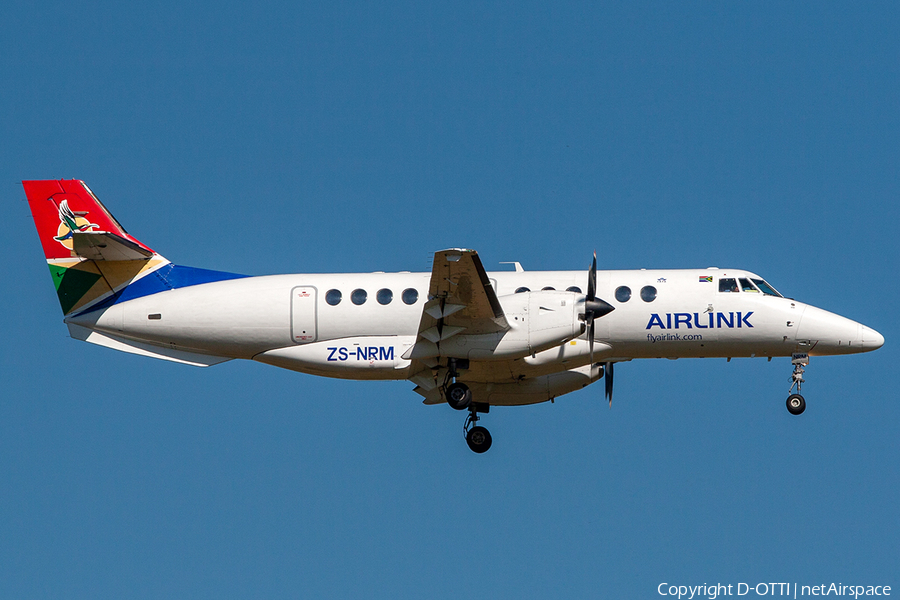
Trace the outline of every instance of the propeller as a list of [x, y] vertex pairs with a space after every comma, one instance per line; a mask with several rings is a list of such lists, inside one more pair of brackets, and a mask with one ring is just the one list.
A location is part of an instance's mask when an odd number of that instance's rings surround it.
[[594, 323], [595, 319], [603, 316], [613, 311], [614, 307], [602, 300], [596, 299], [596, 271], [597, 259], [595, 250], [593, 255], [593, 259], [589, 274], [587, 288], [587, 293], [585, 299], [585, 310], [583, 319], [586, 325], [588, 336], [591, 360], [591, 364], [593, 364], [594, 332]]
[[[583, 320], [586, 326], [590, 351], [591, 364], [594, 365], [594, 342], [595, 320], [613, 311], [614, 307], [603, 300], [596, 297], [597, 263], [596, 251], [594, 251], [592, 263], [589, 273]], [[613, 362], [604, 362], [605, 395], [608, 399], [611, 407], [613, 378]]]

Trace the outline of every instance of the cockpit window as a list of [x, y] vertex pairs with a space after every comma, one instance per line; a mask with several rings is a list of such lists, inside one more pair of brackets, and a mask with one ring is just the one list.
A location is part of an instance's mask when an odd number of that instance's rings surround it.
[[768, 283], [761, 279], [755, 279], [751, 279], [765, 295], [770, 295], [778, 297], [784, 297], [772, 287]]
[[719, 292], [738, 292], [739, 290], [737, 284], [736, 278], [719, 278]]
[[743, 292], [748, 292], [759, 293], [755, 286], [751, 283], [749, 279], [745, 278], [740, 278], [741, 288]]

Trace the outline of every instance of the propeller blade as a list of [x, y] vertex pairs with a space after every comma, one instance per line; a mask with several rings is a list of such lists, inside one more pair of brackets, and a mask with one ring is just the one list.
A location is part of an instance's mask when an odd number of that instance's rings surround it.
[[610, 407], [611, 408], [612, 397], [613, 391], [613, 368], [614, 362], [606, 362], [604, 366], [605, 392], [605, 396], [608, 398]]
[[592, 264], [590, 269], [588, 281], [587, 290], [586, 300], [591, 301], [595, 300], [596, 296], [596, 266], [597, 262], [596, 255], [596, 251], [594, 251]]
[[589, 345], [590, 353], [590, 364], [593, 365], [594, 341], [594, 323], [593, 316], [589, 317], [588, 336]]

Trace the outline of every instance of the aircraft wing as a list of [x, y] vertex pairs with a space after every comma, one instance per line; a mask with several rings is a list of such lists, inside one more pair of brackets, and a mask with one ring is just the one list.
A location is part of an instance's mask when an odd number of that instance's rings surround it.
[[412, 359], [411, 379], [426, 389], [432, 389], [437, 383], [431, 370], [439, 364], [434, 359], [440, 355], [440, 342], [463, 332], [467, 335], [490, 334], [504, 331], [510, 328], [490, 281], [476, 251], [467, 249], [447, 249], [435, 253], [429, 289], [429, 299], [425, 304], [419, 326], [416, 343], [403, 358]]
[[[429, 289], [429, 300], [425, 306], [421, 324], [420, 335], [435, 342], [465, 330], [467, 335], [494, 333], [507, 330], [509, 326], [494, 290], [476, 251], [464, 249], [449, 249], [435, 253], [432, 273]], [[439, 330], [428, 333], [433, 328]]]

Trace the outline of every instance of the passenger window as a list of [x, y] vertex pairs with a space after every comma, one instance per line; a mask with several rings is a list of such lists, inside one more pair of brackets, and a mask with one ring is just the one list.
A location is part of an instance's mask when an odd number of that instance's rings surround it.
[[615, 291], [615, 297], [618, 302], [624, 303], [630, 300], [631, 296], [631, 289], [626, 286], [619, 286]]
[[412, 288], [408, 288], [403, 291], [401, 296], [404, 303], [408, 305], [412, 305], [416, 303], [418, 299], [418, 291]]
[[737, 282], [735, 278], [720, 278], [719, 283], [719, 292], [739, 292]]
[[519, 293], [530, 292], [530, 289], [526, 287], [520, 287], [515, 290], [515, 293]]
[[342, 295], [340, 291], [335, 289], [332, 289], [326, 292], [325, 299], [328, 304], [332, 306], [336, 306], [340, 303], [342, 299]]
[[381, 289], [376, 293], [376, 298], [379, 304], [384, 305], [390, 304], [391, 300], [392, 302], [393, 295], [392, 291], [388, 289]]
[[748, 279], [744, 278], [740, 278], [740, 282], [742, 291], [747, 292], [751, 292], [758, 293], [758, 291]]
[[542, 288], [542, 291], [555, 291], [555, 288], [551, 286], [547, 286]]
[[567, 288], [566, 287], [566, 291], [581, 294], [582, 292], [581, 288], [577, 286], [571, 286]]
[[353, 304], [357, 305], [361, 305], [365, 303], [367, 299], [367, 292], [362, 289], [355, 289], [351, 294], [351, 300]]
[[657, 289], [653, 286], [646, 286], [641, 289], [640, 294], [642, 300], [649, 303], [655, 300], [657, 296]]

